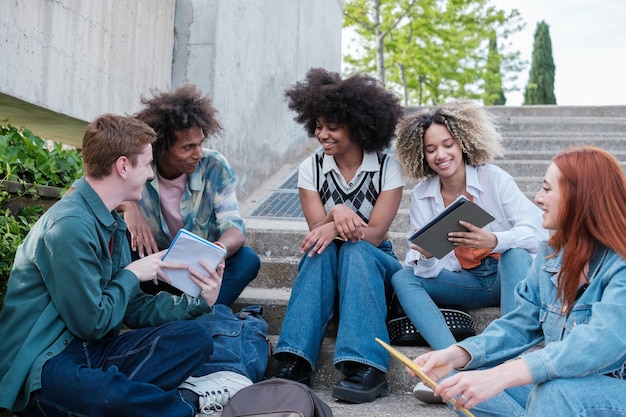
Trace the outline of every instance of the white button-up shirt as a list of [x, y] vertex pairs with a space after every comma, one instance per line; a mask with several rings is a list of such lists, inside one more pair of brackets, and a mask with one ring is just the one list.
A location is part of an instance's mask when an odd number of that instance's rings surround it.
[[[511, 175], [495, 165], [488, 164], [481, 166], [466, 165], [466, 189], [473, 198], [474, 202], [492, 215], [496, 219], [483, 228], [497, 235], [498, 243], [492, 252], [501, 253], [512, 248], [524, 248], [532, 254], [536, 253], [540, 243], [548, 239], [548, 231], [542, 227], [542, 211], [522, 193]], [[413, 188], [410, 212], [411, 229], [408, 233], [407, 237], [430, 221], [445, 208], [441, 190], [441, 184], [438, 175], [424, 180]], [[460, 271], [462, 268], [453, 251], [439, 260], [434, 257], [425, 260], [418, 251], [409, 249], [404, 263], [413, 268], [415, 275], [427, 278], [437, 276], [441, 270]]]

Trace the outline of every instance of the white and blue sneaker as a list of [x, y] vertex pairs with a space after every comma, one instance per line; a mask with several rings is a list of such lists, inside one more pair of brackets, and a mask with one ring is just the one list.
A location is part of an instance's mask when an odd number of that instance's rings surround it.
[[223, 408], [237, 392], [243, 388], [253, 384], [252, 381], [243, 375], [229, 371], [220, 371], [198, 377], [189, 376], [178, 388], [189, 390], [198, 395], [198, 413], [206, 414], [210, 414], [216, 411], [222, 411]]

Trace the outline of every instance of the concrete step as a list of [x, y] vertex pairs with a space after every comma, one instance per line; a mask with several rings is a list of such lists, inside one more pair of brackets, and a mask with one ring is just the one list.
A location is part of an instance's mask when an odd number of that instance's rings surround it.
[[567, 106], [545, 105], [531, 105], [529, 106], [485, 106], [488, 111], [498, 117], [515, 117], [519, 116], [532, 117], [554, 117], [565, 118], [592, 117], [606, 119], [604, 118], [626, 117], [626, 105], [604, 106]]
[[[414, 399], [411, 394], [412, 389], [417, 381], [408, 374], [404, 366], [396, 358], [390, 357], [387, 377], [391, 395], [387, 397], [378, 399], [372, 403], [357, 405], [349, 404], [334, 400], [331, 395], [332, 389], [343, 376], [334, 368], [333, 361], [337, 323], [332, 319], [321, 347], [319, 359], [312, 377], [312, 386], [321, 398], [330, 405], [335, 416], [393, 416], [398, 417], [407, 416], [451, 416], [456, 415], [445, 406], [426, 405]], [[269, 340], [273, 349], [277, 344], [291, 290], [290, 288], [258, 288], [251, 286], [245, 289], [233, 306], [233, 310], [237, 311], [247, 305], [258, 304], [264, 306], [264, 317], [269, 325]], [[499, 308], [482, 308], [469, 311], [474, 320], [477, 331], [481, 332], [490, 322], [500, 316]], [[408, 357], [413, 358], [430, 350], [430, 347], [420, 347], [394, 346]], [[272, 358], [267, 370], [271, 370], [275, 363]]]
[[[288, 230], [271, 228], [252, 228], [248, 227], [246, 240], [246, 244], [254, 249], [262, 259], [262, 263], [261, 268], [263, 269], [265, 263], [278, 262], [285, 265], [290, 265], [295, 268], [300, 258], [300, 244], [306, 233], [297, 231], [292, 232]], [[408, 231], [408, 213], [407, 216], [407, 227], [398, 232], [390, 232], [390, 239], [393, 245], [395, 253], [399, 260], [403, 260], [406, 254], [407, 247], [405, 236]], [[276, 280], [280, 280], [281, 272], [276, 271], [268, 267], [266, 271], [271, 272], [269, 275], [276, 274]]]
[[[605, 118], [626, 117], [626, 105], [602, 106], [574, 106], [540, 105], [529, 105], [527, 106], [485, 106], [486, 110], [497, 118], [520, 117], [541, 117], [564, 118], [593, 117], [605, 119]], [[407, 107], [404, 113], [409, 113], [420, 110], [420, 107]]]
[[[270, 327], [268, 338], [273, 348], [277, 345], [288, 296], [288, 290], [274, 290], [272, 295], [263, 297], [263, 293], [268, 294], [267, 290], [246, 289], [242, 295], [232, 307], [235, 312], [245, 306], [259, 304], [264, 306], [264, 316]], [[312, 385], [316, 388], [332, 388], [337, 381], [341, 378], [341, 374], [334, 368], [333, 361], [337, 323], [332, 319], [320, 350], [319, 359], [312, 377]], [[403, 392], [412, 388], [414, 381], [405, 371], [405, 367], [394, 358], [390, 358], [388, 375], [390, 387], [394, 392]], [[468, 311], [474, 320], [477, 332], [481, 333], [489, 323], [500, 316], [500, 308], [490, 307]], [[413, 358], [431, 349], [426, 346], [394, 346], [408, 357]], [[267, 368], [271, 370], [275, 363], [271, 362]]]
[[331, 390], [315, 389], [317, 395], [331, 407], [334, 417], [445, 417], [449, 417], [458, 416], [447, 405], [434, 405], [422, 403], [414, 398], [411, 393], [414, 384], [403, 392], [391, 390], [391, 395], [378, 399], [374, 402], [362, 404], [350, 404], [332, 399]]
[[[276, 335], [280, 334], [287, 306], [291, 292], [291, 287], [276, 287], [266, 288], [249, 285], [242, 293], [232, 306], [233, 311], [238, 311], [242, 308], [249, 305], [261, 305], [264, 309], [264, 317], [269, 326], [269, 334]], [[500, 315], [500, 308], [492, 307], [478, 309], [467, 311], [472, 315], [477, 331], [481, 331], [492, 321]], [[335, 324], [329, 325], [329, 335], [334, 336], [335, 328]]]
[[[543, 177], [547, 169], [550, 164], [550, 160], [498, 160], [494, 163], [507, 172], [515, 178], [520, 177]], [[626, 162], [620, 161], [623, 169], [626, 167]]]
[[[323, 342], [321, 347], [319, 360], [315, 370], [312, 375], [312, 379], [311, 384], [314, 389], [322, 389], [331, 390], [339, 380], [343, 378], [342, 374], [336, 370], [333, 364], [334, 344], [334, 339], [327, 337]], [[390, 357], [387, 375], [388, 383], [391, 391], [398, 393], [409, 393], [417, 381], [406, 372], [406, 367], [395, 358]], [[419, 347], [393, 346], [410, 358], [414, 358], [429, 351], [430, 347]], [[274, 347], [278, 340], [278, 336], [271, 336], [270, 340]], [[273, 359], [269, 366], [270, 370], [275, 364]]]
[[[518, 150], [505, 152], [503, 156], [496, 158], [494, 162], [497, 164], [501, 161], [536, 160], [539, 161], [546, 161], [550, 162], [555, 155], [555, 153], [537, 150], [536, 149], [530, 150], [525, 149], [523, 150]], [[626, 134], [622, 140], [622, 141], [614, 143], [617, 145], [621, 145], [621, 149], [610, 151], [619, 161], [626, 161]]]
[[594, 117], [576, 117], [572, 118], [552, 117], [512, 117], [508, 118], [498, 118], [496, 121], [502, 133], [507, 134], [513, 132], [541, 132], [545, 134], [549, 134], [553, 132], [587, 132], [592, 135], [595, 134], [614, 133], [623, 134], [623, 129], [626, 124], [626, 117], [605, 118], [601, 119]]
[[624, 127], [621, 133], [602, 136], [591, 135], [587, 132], [582, 132], [554, 135], [550, 135], [540, 132], [534, 135], [527, 131], [505, 134], [503, 143], [507, 152], [524, 151], [546, 152], [546, 156], [549, 156], [548, 160], [552, 158], [555, 154], [571, 146], [586, 145], [591, 145], [596, 146], [611, 152], [624, 151], [626, 148], [626, 143], [625, 139], [626, 127]]
[[[527, 105], [525, 106], [485, 106], [485, 109], [494, 116], [503, 118], [510, 117], [517, 117], [521, 116], [528, 117], [599, 117], [603, 118], [622, 117], [626, 117], [626, 105], [596, 106], [577, 106], [543, 105]], [[410, 113], [416, 111], [420, 111], [423, 107], [407, 107], [404, 113]]]
[[[304, 218], [297, 221], [269, 221], [266, 219], [246, 218], [246, 244], [254, 249], [261, 256], [266, 256], [268, 261], [284, 257], [301, 257], [300, 244], [308, 232]], [[400, 226], [396, 225], [396, 221], [405, 222], [404, 219], [395, 219], [392, 226], [399, 231], [390, 230], [390, 239], [394, 245], [394, 249], [399, 258], [397, 250], [399, 250], [398, 245], [406, 246], [405, 235], [408, 231], [408, 217], [409, 213], [408, 209], [400, 209], [397, 216], [407, 216], [406, 226]], [[290, 229], [288, 225], [297, 225], [300, 229]]]

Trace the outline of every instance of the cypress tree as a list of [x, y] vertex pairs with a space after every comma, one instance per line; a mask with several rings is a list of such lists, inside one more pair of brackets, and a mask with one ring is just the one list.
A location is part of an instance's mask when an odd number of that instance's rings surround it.
[[492, 32], [489, 41], [489, 47], [486, 65], [485, 84], [485, 90], [483, 96], [483, 103], [486, 105], [506, 105], [506, 98], [504, 94], [502, 83], [502, 74], [500, 64], [502, 60], [497, 48], [497, 38], [494, 30]]
[[531, 67], [528, 82], [526, 87], [524, 105], [543, 104], [556, 104], [556, 98], [554, 94], [555, 67], [552, 55], [552, 50], [549, 32], [549, 27], [543, 20], [537, 24], [535, 32]]

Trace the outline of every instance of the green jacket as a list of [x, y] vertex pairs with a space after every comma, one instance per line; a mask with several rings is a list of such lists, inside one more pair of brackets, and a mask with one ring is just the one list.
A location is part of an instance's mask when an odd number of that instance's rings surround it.
[[[154, 296], [141, 292], [137, 276], [124, 268], [131, 260], [126, 235], [126, 225], [116, 212], [109, 212], [100, 198], [85, 180], [81, 179], [76, 184], [76, 190], [49, 209], [34, 226], [17, 252], [9, 281], [3, 309], [0, 313], [0, 406], [17, 412], [27, 406], [31, 392], [41, 388], [41, 372], [45, 362], [62, 351], [73, 339], [96, 340], [110, 334], [119, 334], [123, 323], [132, 328], [154, 326], [180, 319], [192, 319], [212, 309], [203, 299], [186, 296], [177, 297], [164, 292]], [[113, 243], [112, 255], [108, 243], [112, 235]]]

